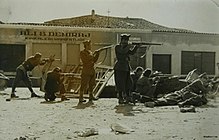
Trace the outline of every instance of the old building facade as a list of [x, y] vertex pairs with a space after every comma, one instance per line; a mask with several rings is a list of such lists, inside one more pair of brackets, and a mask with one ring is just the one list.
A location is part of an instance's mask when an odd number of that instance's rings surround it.
[[[43, 57], [48, 57], [54, 54], [56, 59], [60, 59], [60, 61], [55, 61], [53, 65], [63, 68], [67, 65], [75, 64], [76, 65], [80, 64], [79, 52], [83, 49], [83, 41], [87, 39], [92, 40], [93, 50], [110, 45], [114, 46], [120, 41], [120, 34], [125, 33], [131, 34], [130, 42], [140, 42], [142, 41], [147, 42], [162, 43], [162, 46], [147, 46], [147, 48], [141, 48], [135, 55], [131, 57], [131, 64], [133, 68], [139, 65], [143, 66], [145, 68], [151, 68], [154, 70], [160, 71], [166, 74], [183, 75], [187, 74], [192, 69], [197, 68], [201, 73], [206, 72], [211, 75], [219, 74], [218, 68], [219, 60], [219, 34], [214, 34], [200, 33], [184, 30], [152, 29], [119, 28], [95, 27], [84, 27], [44, 24], [32, 24], [28, 23], [18, 24], [20, 23], [12, 24], [1, 23], [0, 26], [0, 50], [1, 54], [0, 59], [0, 69], [4, 70], [5, 73], [9, 75], [13, 75], [17, 66], [24, 60], [35, 53], [38, 52], [42, 53]], [[114, 47], [101, 52], [98, 64], [113, 66], [115, 61]], [[38, 67], [33, 72], [33, 76], [40, 76], [42, 67]]]

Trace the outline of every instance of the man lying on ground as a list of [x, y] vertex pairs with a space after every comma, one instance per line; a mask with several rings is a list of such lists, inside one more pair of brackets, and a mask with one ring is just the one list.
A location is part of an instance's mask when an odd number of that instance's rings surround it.
[[[211, 87], [209, 85], [209, 80], [206, 73], [202, 73], [204, 74], [199, 75], [198, 79], [194, 80], [193, 82], [182, 89], [178, 91], [173, 92], [165, 95], [163, 97], [159, 98], [154, 101], [149, 103], [151, 107], [151, 103], [153, 103], [153, 106], [161, 106], [174, 105], [178, 105], [181, 107], [185, 106], [186, 105], [200, 106], [205, 104], [207, 103], [206, 94], [210, 91]], [[146, 101], [145, 105], [148, 106], [148, 104]]]

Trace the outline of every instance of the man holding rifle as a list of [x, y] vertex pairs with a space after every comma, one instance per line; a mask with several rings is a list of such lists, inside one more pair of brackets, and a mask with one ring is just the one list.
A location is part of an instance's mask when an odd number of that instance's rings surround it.
[[89, 96], [89, 101], [96, 100], [93, 95], [93, 89], [95, 85], [96, 81], [95, 82], [96, 76], [94, 66], [94, 65], [97, 61], [99, 57], [99, 54], [100, 50], [98, 50], [93, 53], [91, 50], [91, 41], [89, 40], [87, 40], [83, 42], [84, 46], [84, 51], [83, 49], [80, 53], [80, 57], [82, 61], [83, 65], [81, 77], [81, 84], [79, 98], [79, 103], [85, 102], [87, 101], [83, 98], [83, 94], [88, 92]]
[[23, 81], [28, 88], [31, 93], [31, 97], [42, 97], [38, 95], [37, 95], [32, 88], [32, 83], [30, 78], [28, 74], [28, 71], [32, 71], [36, 66], [40, 65], [44, 65], [46, 62], [46, 61], [42, 59], [41, 61], [42, 54], [38, 52], [39, 53], [37, 53], [33, 56], [31, 56], [20, 65], [16, 68], [16, 75], [12, 85], [12, 89], [11, 98], [17, 98], [19, 97], [15, 94], [15, 90], [17, 86], [17, 84], [21, 81]]
[[[118, 100], [119, 104], [129, 103], [131, 101], [130, 96], [130, 92], [132, 85], [132, 80], [130, 74], [131, 68], [129, 63], [130, 59], [129, 55], [133, 55], [137, 50], [139, 48], [140, 44], [134, 45], [134, 47], [128, 44], [129, 39], [130, 35], [128, 34], [121, 34], [121, 40], [119, 44], [117, 46], [116, 44], [115, 50], [117, 61], [114, 67], [114, 72], [115, 80], [116, 90], [118, 94]], [[132, 47], [134, 48], [131, 48]]]

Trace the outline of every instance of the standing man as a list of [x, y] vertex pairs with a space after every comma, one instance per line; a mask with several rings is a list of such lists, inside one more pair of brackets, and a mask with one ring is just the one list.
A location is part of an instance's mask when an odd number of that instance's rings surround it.
[[99, 57], [99, 51], [95, 51], [94, 54], [91, 50], [91, 41], [89, 40], [87, 40], [83, 42], [84, 46], [84, 50], [80, 52], [80, 57], [82, 61], [83, 65], [81, 77], [81, 83], [79, 99], [79, 103], [86, 102], [86, 100], [84, 100], [83, 95], [84, 93], [88, 93], [89, 95], [89, 101], [96, 100], [93, 95], [93, 89], [95, 85], [96, 81], [95, 82], [96, 76], [94, 66], [94, 65], [97, 61]]
[[[140, 45], [135, 45], [132, 49], [131, 47], [128, 43], [130, 35], [128, 34], [121, 34], [121, 40], [119, 44], [117, 46], [116, 44], [115, 50], [117, 61], [114, 67], [114, 73], [115, 79], [116, 89], [118, 93], [118, 100], [119, 104], [128, 103], [130, 102], [130, 98], [129, 96], [132, 85], [132, 80], [130, 74], [130, 72], [131, 68], [129, 63], [130, 59], [129, 55], [133, 55], [137, 50], [139, 46]], [[124, 97], [125, 95], [125, 99], [124, 101]]]
[[20, 81], [23, 81], [24, 83], [28, 88], [31, 93], [31, 97], [40, 97], [39, 95], [35, 94], [35, 93], [32, 88], [32, 84], [31, 80], [28, 75], [27, 73], [28, 71], [32, 71], [36, 66], [41, 65], [43, 65], [47, 62], [43, 60], [41, 62], [41, 57], [42, 57], [41, 53], [37, 53], [33, 56], [31, 56], [20, 65], [16, 68], [16, 75], [12, 85], [12, 89], [11, 98], [18, 98], [17, 94], [16, 96], [15, 93], [15, 89], [17, 85]]

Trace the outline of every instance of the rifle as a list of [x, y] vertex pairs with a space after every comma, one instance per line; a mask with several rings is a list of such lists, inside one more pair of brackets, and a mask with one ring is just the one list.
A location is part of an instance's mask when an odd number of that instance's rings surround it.
[[42, 61], [47, 61], [45, 62], [52, 61], [61, 61], [61, 59], [57, 59], [51, 58], [53, 59], [49, 58], [43, 58]]
[[159, 46], [164, 44], [160, 43], [156, 43], [144, 42], [131, 42], [132, 45], [141, 45], [139, 46], [148, 45], [159, 45]]
[[100, 52], [104, 50], [109, 49], [115, 46], [113, 45], [109, 45], [111, 46], [107, 46], [100, 48], [96, 50], [94, 51], [96, 52]]
[[[142, 48], [147, 48], [145, 52], [141, 57], [140, 55], [140, 58], [144, 58], [146, 55], [147, 51], [150, 47], [152, 45], [160, 45], [158, 46], [164, 45], [160, 43], [156, 43], [144, 42], [133, 42], [130, 44], [135, 45], [139, 45], [141, 49]], [[147, 45], [148, 45], [150, 46], [148, 47], [143, 47]]]

